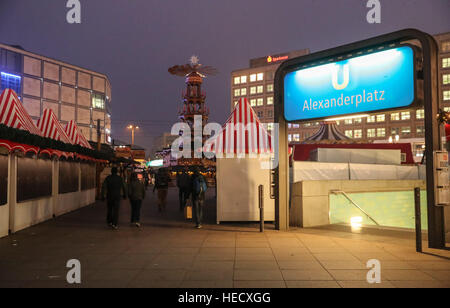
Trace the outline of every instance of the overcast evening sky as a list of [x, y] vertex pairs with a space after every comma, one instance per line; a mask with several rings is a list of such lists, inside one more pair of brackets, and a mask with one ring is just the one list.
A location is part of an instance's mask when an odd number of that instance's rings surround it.
[[127, 124], [134, 123], [142, 128], [137, 134], [135, 143], [150, 148], [154, 137], [169, 129], [177, 120], [177, 111], [181, 103], [181, 92], [184, 87], [184, 79], [169, 74], [167, 70], [171, 65], [187, 63], [192, 54], [198, 55], [202, 64], [215, 66], [221, 73], [206, 80], [207, 104], [211, 110], [210, 121], [224, 123], [230, 112], [230, 74], [232, 70], [248, 67], [248, 59], [299, 49], [307, 48], [314, 52], [405, 28], [415, 28], [433, 34], [450, 31], [450, 0], [382, 0], [381, 24], [370, 24], [366, 22], [367, 0], [146, 0], [80, 0], [82, 7], [82, 24], [68, 24], [66, 20], [66, 0], [0, 0], [0, 42], [13, 45], [20, 45], [26, 50], [107, 74], [112, 84], [112, 102], [113, 138], [130, 142], [130, 134], [126, 129]]

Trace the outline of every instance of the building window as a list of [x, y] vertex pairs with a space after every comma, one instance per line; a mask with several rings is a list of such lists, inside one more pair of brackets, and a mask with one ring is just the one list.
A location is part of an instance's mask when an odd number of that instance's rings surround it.
[[445, 107], [443, 108], [445, 112], [450, 112], [450, 107]]
[[239, 85], [240, 83], [240, 77], [234, 77], [234, 85]]
[[259, 81], [263, 81], [264, 77], [264, 73], [258, 73], [257, 76], [257, 80]]
[[345, 130], [345, 136], [349, 137], [350, 138], [354, 137], [353, 136], [353, 131], [351, 130]]
[[22, 55], [19, 54], [5, 49], [0, 48], [0, 67], [5, 67], [8, 71], [13, 72], [20, 72], [21, 70], [22, 59]]
[[9, 88], [15, 91], [17, 95], [20, 95], [21, 91], [21, 77], [16, 75], [1, 72], [0, 77], [0, 84], [1, 92], [5, 89]]
[[292, 129], [292, 124], [290, 122], [288, 125], [289, 130], [291, 127]]
[[300, 140], [300, 135], [298, 134], [293, 134], [293, 140], [297, 142], [301, 141]]
[[247, 95], [247, 88], [241, 88], [241, 96], [243, 96]]
[[241, 80], [240, 79], [241, 84], [247, 83], [247, 76], [241, 76], [240, 78]]
[[376, 118], [377, 122], [384, 122], [385, 120], [385, 115], [383, 114], [379, 114], [381, 115], [377, 115]]
[[450, 91], [444, 91], [443, 94], [443, 100], [450, 100]]
[[443, 58], [442, 61], [442, 67], [445, 68], [449, 68], [450, 66], [450, 58]]
[[274, 130], [273, 129], [273, 123], [268, 123], [267, 125], [267, 129], [270, 131]]
[[254, 86], [252, 87], [250, 87], [250, 95], [252, 95], [256, 94], [256, 87]]
[[298, 124], [293, 124], [293, 128], [296, 129], [300, 128], [300, 125]]
[[442, 52], [449, 52], [450, 50], [450, 41], [446, 41], [444, 42], [443, 42], [441, 46]]
[[420, 135], [423, 135], [425, 131], [425, 130], [424, 126], [417, 126], [416, 129], [416, 133]]
[[267, 105], [273, 105], [273, 97], [267, 97]]
[[385, 129], [386, 128], [377, 128], [377, 137], [385, 137], [386, 134]]
[[402, 127], [401, 130], [402, 135], [407, 135], [411, 133], [411, 128], [409, 127]]
[[410, 112], [401, 112], [401, 120], [410, 120]]
[[356, 130], [354, 130], [354, 138], [358, 138], [356, 139], [362, 138], [362, 130], [360, 129]]
[[443, 77], [443, 84], [445, 85], [450, 84], [450, 74], [444, 74]]
[[257, 101], [257, 106], [263, 106], [263, 98], [258, 98]]
[[252, 107], [256, 106], [256, 99], [250, 99], [250, 104]]
[[267, 114], [269, 118], [270, 117], [273, 117], [273, 111], [272, 110], [268, 110]]
[[92, 96], [92, 107], [98, 109], [104, 109], [105, 107], [105, 99], [104, 95], [95, 93]]
[[258, 118], [263, 118], [264, 114], [263, 116], [263, 111], [258, 111], [257, 114]]
[[267, 87], [267, 92], [269, 93], [273, 92], [273, 84], [268, 84]]
[[400, 114], [398, 113], [392, 113], [391, 116], [391, 121], [396, 121], [400, 120]]
[[370, 128], [372, 129], [367, 129], [367, 137], [370, 138], [376, 137], [376, 133], [374, 128]]
[[345, 125], [351, 125], [353, 123], [352, 119], [345, 119], [344, 122]]
[[367, 123], [374, 123], [376, 119], [377, 118], [373, 115], [368, 117], [367, 118]]
[[256, 74], [251, 74], [250, 77], [250, 82], [255, 82], [257, 77]]
[[235, 97], [240, 96], [240, 89], [235, 89], [234, 91], [234, 95]]
[[234, 101], [234, 105], [235, 107], [238, 103], [238, 101]]
[[400, 130], [398, 129], [400, 128], [391, 128], [391, 135], [399, 135]]
[[290, 133], [288, 136], [288, 141], [291, 142], [292, 142], [292, 136]]
[[357, 118], [353, 119], [354, 124], [361, 124], [362, 122], [362, 118]]
[[424, 109], [418, 109], [420, 110], [416, 110], [416, 119], [424, 119]]
[[262, 85], [257, 87], [257, 92], [258, 94], [262, 94], [264, 89], [264, 88]]

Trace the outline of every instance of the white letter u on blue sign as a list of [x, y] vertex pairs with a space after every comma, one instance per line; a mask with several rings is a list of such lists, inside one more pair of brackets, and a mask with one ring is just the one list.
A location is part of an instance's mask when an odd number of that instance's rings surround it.
[[343, 67], [343, 79], [342, 83], [339, 84], [338, 79], [339, 68], [340, 66], [339, 65], [335, 65], [333, 68], [332, 77], [332, 83], [333, 87], [337, 90], [341, 90], [344, 89], [348, 86], [349, 82], [349, 65], [347, 64], [345, 64], [341, 67]]

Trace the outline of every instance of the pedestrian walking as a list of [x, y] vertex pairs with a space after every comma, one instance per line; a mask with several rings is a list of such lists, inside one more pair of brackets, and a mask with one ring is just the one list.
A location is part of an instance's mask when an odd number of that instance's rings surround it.
[[131, 207], [131, 224], [137, 226], [135, 227], [140, 227], [140, 214], [141, 210], [142, 202], [145, 198], [146, 190], [145, 185], [138, 178], [137, 173], [132, 173], [130, 182], [128, 185], [128, 196], [130, 201]]
[[103, 200], [107, 199], [107, 224], [114, 229], [118, 229], [119, 212], [120, 208], [120, 202], [121, 196], [126, 200], [126, 187], [124, 182], [122, 178], [117, 174], [118, 170], [116, 166], [111, 169], [111, 175], [107, 176], [102, 185], [102, 189], [101, 194]]
[[198, 167], [194, 169], [194, 173], [192, 177], [192, 199], [194, 215], [194, 219], [196, 226], [198, 229], [202, 227], [203, 213], [203, 207], [205, 198], [205, 194], [207, 189], [206, 179], [204, 177], [200, 172]]
[[179, 190], [179, 196], [180, 212], [184, 211], [184, 209], [191, 193], [191, 179], [188, 173], [188, 171], [187, 166], [177, 173], [177, 186]]
[[159, 212], [165, 211], [166, 207], [166, 203], [169, 183], [171, 180], [169, 176], [168, 171], [166, 168], [160, 168], [157, 173], [155, 177], [155, 183], [153, 191], [157, 190], [158, 202], [158, 208]]
[[147, 169], [144, 169], [143, 172], [143, 178], [145, 189], [147, 190], [149, 182], [149, 172], [148, 174]]

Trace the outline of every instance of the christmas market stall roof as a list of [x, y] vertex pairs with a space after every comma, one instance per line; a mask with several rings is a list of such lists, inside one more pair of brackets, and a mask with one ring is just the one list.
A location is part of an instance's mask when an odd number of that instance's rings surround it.
[[70, 137], [69, 137], [54, 113], [50, 110], [45, 110], [38, 122], [38, 128], [35, 124], [23, 106], [16, 93], [10, 89], [5, 89], [0, 96], [0, 147], [11, 152], [18, 150], [25, 153], [32, 152], [35, 154], [45, 154], [51, 156], [73, 158], [81, 160], [100, 162], [106, 162], [109, 156], [103, 153], [94, 150], [90, 147], [86, 147], [85, 142], [74, 143]]
[[351, 139], [341, 132], [339, 130], [336, 124], [336, 122], [330, 122], [332, 121], [328, 122], [322, 122], [318, 131], [314, 134], [308, 138], [305, 139], [304, 143], [314, 143], [326, 141], [329, 142], [350, 141]]
[[41, 135], [41, 133], [38, 129], [34, 124], [31, 118], [25, 110], [22, 104], [14, 91], [10, 89], [5, 89], [0, 96], [0, 123], [5, 125], [9, 127], [23, 130], [27, 131], [32, 134]]
[[93, 148], [91, 146], [73, 120], [70, 121], [70, 122], [66, 124], [65, 131], [68, 136], [72, 142], [73, 144], [77, 144], [84, 147], [91, 149]]
[[241, 98], [236, 105], [232, 113], [220, 132], [214, 137], [206, 142], [204, 149], [205, 152], [211, 152], [217, 154], [239, 154], [243, 155], [248, 154], [268, 154], [273, 153], [273, 146], [272, 139], [270, 135], [263, 126], [253, 109], [246, 98]]
[[42, 116], [38, 121], [37, 126], [41, 130], [42, 136], [67, 143], [73, 144], [73, 143], [66, 133], [59, 121], [57, 117], [51, 109], [45, 109]]

